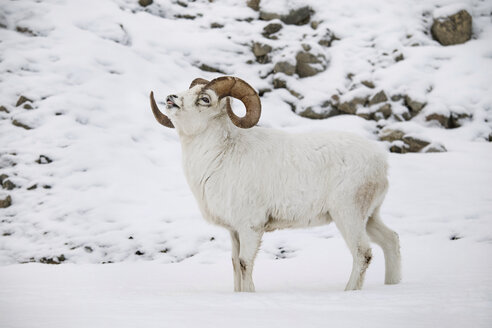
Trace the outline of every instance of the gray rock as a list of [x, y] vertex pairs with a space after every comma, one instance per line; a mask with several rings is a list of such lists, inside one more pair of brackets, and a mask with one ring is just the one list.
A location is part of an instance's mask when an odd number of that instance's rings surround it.
[[449, 121], [449, 128], [456, 128], [461, 127], [464, 121], [466, 120], [470, 120], [472, 117], [472, 115], [467, 113], [451, 113]]
[[324, 35], [318, 42], [321, 46], [328, 47], [330, 47], [333, 41], [338, 40], [340, 39], [335, 36], [335, 34], [329, 29], [327, 29]]
[[405, 134], [403, 131], [392, 129], [384, 129], [380, 132], [380, 136], [379, 137], [381, 141], [385, 141], [392, 142], [398, 140], [402, 140]]
[[305, 6], [298, 9], [292, 10], [285, 16], [281, 16], [281, 20], [286, 24], [297, 25], [303, 25], [309, 23], [312, 11], [309, 6]]
[[6, 208], [11, 206], [12, 202], [11, 196], [9, 194], [6, 198], [2, 199], [0, 199], [0, 208]]
[[278, 78], [274, 78], [273, 81], [273, 85], [274, 89], [285, 88], [287, 88], [287, 84], [285, 80]]
[[260, 19], [263, 20], [267, 21], [275, 19], [280, 19], [281, 16], [279, 14], [275, 13], [271, 13], [263, 11], [260, 11]]
[[449, 117], [445, 115], [437, 113], [433, 113], [431, 114], [426, 116], [426, 121], [435, 121], [439, 123], [442, 126], [446, 128], [450, 127], [449, 126]]
[[9, 113], [9, 112], [6, 107], [2, 106], [0, 106], [0, 112], [2, 112]]
[[260, 11], [260, 19], [269, 21], [267, 20], [279, 19], [286, 24], [293, 25], [303, 25], [309, 23], [312, 11], [309, 6], [305, 6], [298, 9], [291, 10], [287, 15], [280, 15], [276, 13], [271, 13], [263, 11]]
[[27, 188], [27, 190], [33, 190], [37, 189], [37, 184], [35, 184]]
[[153, 0], [140, 0], [138, 1], [139, 5], [140, 5], [144, 7], [151, 5], [153, 2]]
[[5, 189], [9, 190], [13, 190], [16, 186], [11, 180], [6, 180], [2, 181], [2, 187]]
[[412, 117], [414, 117], [416, 115], [425, 107], [426, 103], [419, 102], [414, 100], [407, 95], [404, 96], [405, 105], [411, 112]]
[[15, 119], [12, 122], [13, 125], [19, 127], [23, 128], [27, 130], [33, 129], [31, 127]]
[[430, 144], [430, 142], [425, 140], [420, 139], [416, 137], [410, 136], [404, 136], [402, 139], [408, 147], [409, 148], [404, 148], [406, 152], [418, 152], [420, 151]]
[[32, 102], [32, 100], [22, 95], [21, 95], [18, 100], [15, 106], [17, 107], [25, 103], [26, 102]]
[[224, 26], [224, 25], [219, 23], [213, 22], [215, 23], [211, 23], [210, 27], [213, 29], [217, 29], [225, 27]]
[[456, 128], [462, 126], [463, 121], [467, 119], [471, 119], [472, 117], [473, 116], [467, 113], [451, 113], [448, 115], [446, 115], [438, 113], [433, 113], [426, 116], [426, 121], [434, 121], [438, 122], [441, 126], [447, 129], [451, 129]]
[[256, 58], [263, 57], [265, 56], [272, 51], [272, 47], [266, 44], [258, 43], [260, 42], [255, 42], [254, 44], [253, 42], [252, 50]]
[[307, 108], [297, 113], [301, 116], [310, 119], [317, 119], [317, 120], [321, 119], [325, 119], [334, 116], [339, 115], [340, 113], [337, 109], [332, 107], [328, 108], [325, 109], [320, 112], [317, 112], [312, 109], [312, 107], [307, 107]]
[[384, 91], [381, 91], [377, 93], [369, 100], [369, 105], [371, 106], [376, 104], [388, 101], [388, 99]]
[[404, 60], [404, 55], [402, 54], [400, 54], [394, 58], [396, 63], [397, 62]]
[[422, 152], [427, 153], [446, 152], [447, 152], [447, 150], [444, 146], [444, 145], [437, 143], [433, 143], [429, 145], [422, 149]]
[[341, 112], [348, 114], [356, 114], [357, 110], [357, 107], [360, 105], [364, 106], [367, 102], [367, 98], [361, 98], [357, 97], [347, 102], [342, 103], [337, 106], [337, 109]]
[[276, 63], [273, 70], [275, 74], [276, 73], [283, 73], [290, 76], [295, 74], [296, 70], [296, 66], [293, 65], [288, 62], [284, 61], [282, 61]]
[[381, 118], [388, 119], [392, 114], [392, 109], [391, 104], [387, 103], [386, 103], [378, 109], [375, 113], [376, 116], [380, 116], [377, 114], [381, 114], [379, 115], [383, 117]]
[[405, 153], [404, 147], [403, 147], [400, 145], [393, 145], [389, 148], [390, 152], [395, 153], [401, 153], [399, 154]]
[[41, 164], [48, 164], [53, 162], [54, 161], [47, 156], [45, 155], [40, 155], [38, 159], [37, 161], [36, 159], [36, 163]]
[[431, 30], [432, 35], [440, 44], [445, 46], [450, 45], [462, 44], [470, 39], [472, 34], [472, 18], [466, 10], [462, 10], [455, 14], [447, 17], [441, 17], [434, 20]]
[[393, 95], [390, 97], [391, 101], [397, 102], [398, 101], [399, 101], [404, 98], [404, 96], [399, 94], [395, 95]]
[[313, 76], [326, 69], [326, 65], [322, 56], [316, 56], [308, 52], [303, 51], [296, 54], [296, 72], [301, 78], [306, 77]]
[[289, 93], [295, 97], [299, 99], [303, 99], [304, 97], [303, 95], [296, 91], [289, 88], [286, 88]]
[[270, 23], [264, 27], [262, 35], [266, 37], [271, 37], [273, 33], [274, 34], [281, 30], [283, 28], [282, 24], [278, 23]]
[[247, 6], [252, 9], [256, 11], [258, 11], [260, 7], [260, 1], [262, 0], [248, 0], [247, 2]]
[[5, 174], [1, 174], [0, 177], [0, 185], [3, 185], [3, 183], [8, 177], [9, 176]]
[[318, 27], [320, 23], [317, 21], [312, 21], [310, 25], [312, 29], [316, 30]]
[[361, 84], [367, 87], [367, 88], [374, 89], [375, 87], [374, 83], [370, 81], [364, 80], [366, 81], [362, 81]]
[[305, 43], [301, 44], [301, 45], [304, 51], [308, 52], [312, 49], [310, 45]]
[[198, 68], [203, 71], [217, 73], [226, 74], [226, 73], [217, 68], [210, 66], [206, 64], [201, 64]]

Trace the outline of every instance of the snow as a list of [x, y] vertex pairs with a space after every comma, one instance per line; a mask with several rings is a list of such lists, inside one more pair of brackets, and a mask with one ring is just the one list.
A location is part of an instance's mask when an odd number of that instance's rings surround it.
[[[0, 200], [10, 194], [13, 206], [0, 210], [0, 327], [170, 326], [175, 327], [271, 326], [464, 327], [490, 327], [492, 323], [492, 198], [491, 143], [485, 142], [492, 130], [492, 47], [491, 2], [475, 0], [365, 1], [269, 1], [264, 8], [289, 10], [307, 4], [313, 8], [318, 27], [285, 25], [277, 34], [278, 40], [265, 39], [261, 34], [266, 23], [256, 19], [258, 14], [241, 2], [230, 0], [181, 2], [161, 0], [144, 9], [131, 0], [45, 1], [21, 1], [2, 2], [0, 13], [0, 102], [9, 112], [0, 111], [0, 174], [5, 174], [19, 187], [13, 190], [0, 189]], [[161, 102], [166, 95], [186, 89], [195, 77], [213, 79], [221, 74], [202, 71], [198, 68], [202, 63], [243, 78], [257, 89], [270, 88], [274, 76], [268, 74], [278, 60], [292, 61], [305, 44], [328, 60], [326, 72], [304, 79], [282, 75], [289, 88], [305, 96], [300, 100], [283, 88], [264, 93], [261, 125], [295, 133], [316, 130], [345, 130], [376, 140], [378, 124], [446, 146], [447, 153], [390, 154], [390, 190], [382, 210], [383, 220], [401, 236], [403, 264], [403, 283], [385, 287], [383, 254], [376, 246], [363, 291], [342, 292], [351, 269], [351, 256], [334, 225], [310, 229], [277, 231], [265, 235], [254, 271], [257, 294], [233, 294], [229, 233], [203, 221], [181, 170], [180, 146], [175, 131], [157, 125], [147, 103], [150, 89]], [[315, 111], [334, 94], [343, 94], [341, 100], [373, 94], [381, 89], [389, 96], [407, 94], [426, 104], [421, 115], [408, 122], [385, 121], [375, 122], [348, 115], [312, 121], [295, 115], [287, 101], [300, 109], [312, 106]], [[442, 47], [428, 35], [433, 19], [466, 8], [473, 17], [473, 38], [463, 45]], [[474, 116], [457, 129], [444, 129], [424, 120], [428, 113], [469, 113]], [[254, 41], [272, 45], [271, 63], [257, 64], [250, 48]], [[328, 28], [339, 38], [328, 49], [317, 44]], [[31, 111], [14, 105], [21, 94], [33, 100]], [[66, 261], [58, 266], [23, 262], [58, 261], [62, 254]], [[393, 112], [404, 109], [401, 101], [391, 101]], [[374, 91], [360, 85], [364, 80], [375, 82]], [[28, 130], [12, 125], [13, 119], [32, 127]], [[41, 154], [53, 161], [38, 165]], [[175, 15], [192, 15], [196, 19], [177, 19]], [[210, 28], [212, 23], [223, 24], [224, 28]], [[393, 60], [402, 53], [403, 61]]]

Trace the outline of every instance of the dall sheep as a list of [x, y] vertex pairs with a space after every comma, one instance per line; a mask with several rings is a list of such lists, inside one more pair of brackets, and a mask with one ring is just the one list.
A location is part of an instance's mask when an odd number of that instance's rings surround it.
[[[150, 97], [153, 114], [159, 123], [170, 128], [176, 128], [182, 148], [182, 161], [187, 181], [197, 201], [202, 214], [206, 220], [229, 230], [232, 242], [232, 261], [234, 272], [234, 291], [255, 292], [252, 276], [254, 261], [264, 232], [287, 228], [306, 227], [327, 224], [334, 221], [353, 256], [353, 266], [346, 290], [362, 289], [365, 272], [372, 258], [370, 239], [383, 249], [385, 260], [385, 284], [397, 284], [401, 278], [399, 236], [381, 222], [380, 208], [388, 188], [386, 154], [373, 143], [353, 134], [338, 132], [291, 134], [278, 130], [255, 126], [259, 120], [261, 112], [261, 104], [259, 96], [251, 86], [239, 78], [226, 76], [211, 80], [195, 79], [187, 91], [167, 97], [166, 115], [160, 112], [151, 91]], [[230, 97], [238, 99], [247, 107], [245, 117], [237, 117], [231, 109]]]

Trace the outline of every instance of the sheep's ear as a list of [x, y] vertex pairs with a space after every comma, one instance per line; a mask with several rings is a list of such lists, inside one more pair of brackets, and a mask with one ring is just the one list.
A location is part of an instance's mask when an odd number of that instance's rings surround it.
[[190, 85], [189, 89], [190, 89], [197, 85], [201, 84], [205, 85], [209, 83], [210, 82], [206, 80], [201, 78], [198, 78], [194, 79]]

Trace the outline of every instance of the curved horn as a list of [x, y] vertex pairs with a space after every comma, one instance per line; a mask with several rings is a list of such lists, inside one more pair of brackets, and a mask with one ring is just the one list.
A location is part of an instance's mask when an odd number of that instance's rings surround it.
[[189, 89], [193, 88], [195, 86], [200, 84], [204, 84], [205, 85], [209, 83], [209, 81], [201, 78], [197, 78], [193, 80], [190, 85]]
[[237, 126], [241, 128], [250, 128], [257, 124], [261, 115], [261, 102], [259, 97], [255, 90], [247, 83], [241, 79], [229, 76], [220, 77], [213, 80], [206, 85], [204, 89], [211, 89], [218, 95], [219, 99], [229, 96], [240, 100], [246, 106], [246, 115], [242, 118], [235, 115], [230, 106], [227, 106], [227, 112], [232, 122]]
[[170, 119], [164, 114], [160, 111], [154, 99], [153, 92], [154, 91], [151, 91], [150, 96], [150, 101], [153, 114], [156, 119], [160, 124], [169, 128], [174, 128], [174, 126]]

